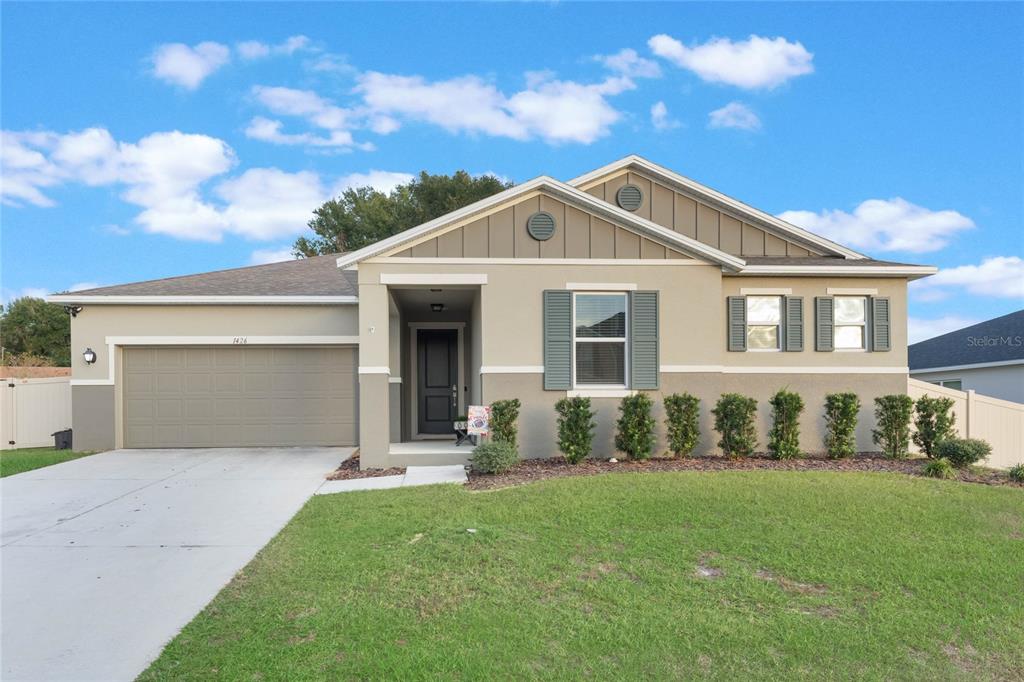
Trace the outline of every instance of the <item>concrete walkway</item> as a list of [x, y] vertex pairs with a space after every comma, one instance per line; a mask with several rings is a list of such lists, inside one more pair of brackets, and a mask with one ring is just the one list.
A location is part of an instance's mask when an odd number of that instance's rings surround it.
[[463, 465], [446, 465], [444, 466], [408, 466], [404, 475], [400, 475], [332, 481], [326, 481], [317, 492], [317, 495], [330, 494], [363, 490], [372, 490], [449, 483], [464, 484], [468, 479]]
[[324, 476], [353, 452], [345, 448], [254, 448], [244, 449], [112, 451], [0, 479], [1, 532], [0, 539], [0, 678], [6, 680], [131, 680], [141, 673], [160, 651], [289, 520], [324, 482]]

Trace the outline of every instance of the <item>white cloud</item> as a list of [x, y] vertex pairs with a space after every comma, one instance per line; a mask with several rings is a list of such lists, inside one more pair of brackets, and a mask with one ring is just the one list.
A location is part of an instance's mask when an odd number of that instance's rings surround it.
[[358, 72], [348, 61], [347, 57], [343, 55], [329, 53], [325, 53], [308, 60], [304, 65], [306, 68], [314, 72], [343, 74], [348, 75]]
[[227, 229], [251, 239], [266, 240], [297, 234], [305, 230], [307, 222], [313, 210], [328, 198], [318, 174], [308, 171], [288, 173], [275, 168], [258, 168], [248, 170], [238, 177], [221, 183], [214, 192], [227, 204], [221, 213]]
[[101, 229], [106, 233], [117, 236], [127, 236], [131, 234], [131, 230], [120, 225], [116, 224], [105, 224]]
[[709, 113], [709, 128], [731, 128], [752, 131], [761, 129], [761, 121], [755, 112], [741, 102], [733, 101], [722, 107]]
[[746, 89], [774, 88], [792, 78], [813, 72], [813, 54], [809, 52], [798, 42], [790, 42], [781, 37], [769, 38], [753, 35], [746, 40], [734, 42], [726, 38], [717, 38], [691, 48], [671, 36], [660, 34], [649, 39], [648, 45], [655, 54], [682, 68], [688, 69], [705, 81], [732, 85]]
[[94, 282], [81, 282], [70, 285], [67, 290], [70, 292], [76, 292], [91, 289], [98, 288], [105, 285]]
[[252, 60], [264, 58], [273, 55], [284, 55], [289, 56], [300, 50], [308, 49], [310, 41], [305, 35], [296, 35], [288, 38], [281, 43], [273, 45], [253, 40], [239, 42], [236, 46], [236, 50], [243, 59]]
[[53, 292], [45, 288], [39, 287], [25, 287], [17, 290], [5, 289], [0, 290], [0, 302], [5, 306], [18, 299], [26, 297], [35, 298], [44, 298], [48, 295]]
[[627, 77], [634, 78], [657, 78], [661, 76], [661, 69], [658, 63], [640, 56], [636, 51], [630, 48], [625, 48], [612, 55], [598, 55], [593, 58], [602, 64], [608, 69]]
[[250, 263], [254, 265], [268, 264], [272, 263], [283, 262], [295, 259], [291, 247], [283, 247], [278, 249], [261, 249], [253, 251], [250, 258]]
[[156, 77], [193, 91], [211, 74], [229, 62], [230, 56], [230, 49], [223, 44], [206, 41], [191, 47], [182, 43], [171, 43], [158, 46], [152, 55], [153, 72]]
[[884, 251], [902, 251], [914, 253], [932, 252], [944, 248], [957, 233], [974, 228], [975, 224], [971, 219], [954, 210], [934, 211], [911, 203], [899, 197], [888, 199], [872, 199], [864, 201], [850, 213], [840, 210], [826, 210], [819, 213], [808, 211], [789, 211], [779, 214], [779, 218], [854, 248]]
[[337, 195], [348, 189], [369, 186], [382, 193], [388, 194], [399, 185], [406, 184], [413, 180], [414, 176], [407, 173], [376, 170], [372, 170], [366, 173], [353, 173], [339, 178], [333, 188], [333, 194]]
[[928, 339], [978, 323], [980, 320], [953, 315], [949, 315], [938, 318], [928, 319], [912, 317], [908, 318], [908, 343], [914, 343]]
[[665, 131], [680, 127], [681, 123], [677, 120], [670, 118], [667, 107], [663, 101], [657, 101], [651, 108], [650, 112], [651, 122], [654, 128], [659, 131]]
[[919, 300], [934, 301], [948, 298], [957, 288], [973, 295], [998, 298], [1024, 298], [1024, 259], [1017, 256], [997, 256], [984, 258], [980, 264], [941, 269], [936, 275], [915, 281], [910, 284], [910, 292]]
[[365, 149], [368, 145], [359, 145], [354, 141], [350, 131], [358, 122], [355, 113], [321, 97], [316, 92], [283, 87], [257, 86], [253, 88], [253, 96], [273, 113], [284, 116], [298, 117], [327, 133], [323, 136], [311, 133], [290, 134], [282, 132], [283, 122], [262, 117], [253, 118], [245, 132], [248, 137], [282, 145], [298, 145], [343, 148], [357, 146]]
[[578, 142], [586, 144], [608, 134], [610, 126], [620, 119], [620, 115], [605, 98], [636, 87], [628, 77], [616, 76], [595, 84], [583, 84], [555, 79], [550, 72], [528, 72], [526, 89], [507, 96], [492, 84], [472, 75], [431, 82], [419, 76], [404, 76], [369, 72], [360, 76], [357, 89], [371, 113], [433, 124], [453, 133], [482, 134], [524, 141], [538, 137], [550, 143]]

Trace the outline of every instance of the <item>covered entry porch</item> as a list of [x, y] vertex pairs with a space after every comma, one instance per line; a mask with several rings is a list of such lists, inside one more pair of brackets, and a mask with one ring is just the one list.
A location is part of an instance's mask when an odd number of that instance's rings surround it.
[[[362, 333], [373, 337], [372, 346], [380, 353], [382, 338], [386, 338], [386, 365], [360, 365], [361, 459], [363, 467], [467, 464], [474, 446], [468, 441], [456, 446], [454, 423], [465, 416], [468, 406], [482, 402], [480, 375], [482, 336], [480, 326], [481, 295], [487, 276], [445, 275], [379, 275], [380, 283], [361, 285], [360, 310]], [[386, 307], [386, 337], [382, 333], [379, 307]], [[373, 291], [375, 312], [368, 309], [370, 296], [364, 297], [362, 291]], [[385, 430], [388, 439], [379, 438]]]

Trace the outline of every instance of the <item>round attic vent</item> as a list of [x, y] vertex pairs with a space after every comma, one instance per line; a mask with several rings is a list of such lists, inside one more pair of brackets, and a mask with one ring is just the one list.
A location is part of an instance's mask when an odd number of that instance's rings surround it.
[[616, 200], [619, 206], [624, 209], [630, 211], [636, 211], [641, 206], [643, 199], [643, 194], [641, 189], [635, 185], [627, 184], [620, 188], [616, 195]]
[[550, 239], [554, 234], [556, 223], [554, 216], [546, 211], [540, 211], [531, 215], [527, 221], [527, 230], [531, 237], [539, 241], [544, 241]]

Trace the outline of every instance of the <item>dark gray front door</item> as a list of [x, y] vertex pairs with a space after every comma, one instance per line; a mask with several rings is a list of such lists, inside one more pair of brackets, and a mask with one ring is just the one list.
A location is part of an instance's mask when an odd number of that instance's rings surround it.
[[422, 434], [449, 434], [453, 432], [453, 421], [457, 415], [458, 351], [457, 330], [431, 330], [419, 329], [418, 334], [417, 354], [418, 380], [418, 431]]

